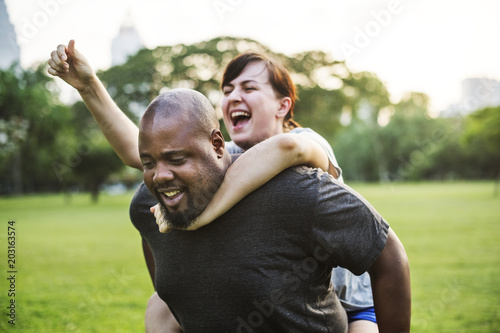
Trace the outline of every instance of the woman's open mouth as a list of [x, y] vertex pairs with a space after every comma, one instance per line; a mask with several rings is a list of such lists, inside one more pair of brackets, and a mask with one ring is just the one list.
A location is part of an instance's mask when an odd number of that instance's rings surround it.
[[240, 129], [246, 125], [249, 121], [251, 119], [251, 115], [249, 112], [245, 111], [233, 111], [230, 116], [233, 127], [233, 129]]

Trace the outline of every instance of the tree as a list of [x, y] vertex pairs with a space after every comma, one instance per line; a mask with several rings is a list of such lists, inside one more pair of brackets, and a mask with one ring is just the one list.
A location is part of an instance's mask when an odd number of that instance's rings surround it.
[[0, 193], [15, 193], [32, 192], [46, 190], [58, 190], [62, 187], [55, 173], [51, 171], [51, 163], [65, 152], [66, 147], [61, 137], [66, 135], [69, 120], [68, 107], [59, 102], [54, 92], [53, 80], [46, 75], [44, 65], [34, 69], [22, 70], [18, 65], [13, 65], [8, 70], [0, 71], [0, 153], [2, 157], [1, 168]]
[[[373, 126], [373, 122], [358, 120], [352, 122], [335, 140], [335, 146], [336, 152], [345, 172], [346, 179], [371, 181], [376, 180], [384, 180], [398, 181], [428, 179], [470, 178], [472, 174], [469, 159], [460, 143], [459, 139], [463, 132], [463, 122], [459, 119], [432, 118], [428, 116], [428, 97], [420, 93], [409, 93], [398, 103], [392, 106], [393, 113], [388, 123], [384, 126]], [[385, 173], [385, 178], [380, 176]]]
[[343, 171], [344, 179], [351, 181], [374, 181], [379, 180], [379, 171], [377, 168], [377, 157], [373, 145], [373, 141], [369, 139], [377, 129], [358, 119], [355, 119], [336, 136], [333, 146], [336, 156]]
[[121, 109], [130, 117], [137, 122], [151, 100], [165, 90], [182, 87], [196, 90], [206, 95], [219, 113], [222, 96], [220, 87], [223, 71], [228, 62], [244, 50], [253, 50], [266, 53], [284, 64], [290, 71], [298, 90], [298, 100], [295, 111], [295, 117], [299, 123], [313, 128], [330, 140], [342, 126], [340, 120], [343, 112], [357, 113], [361, 105], [370, 105], [377, 113], [389, 103], [388, 92], [384, 85], [373, 73], [351, 73], [344, 62], [334, 60], [329, 54], [319, 51], [304, 52], [291, 56], [273, 52], [267, 47], [251, 39], [221, 37], [190, 45], [159, 46], [153, 50], [143, 49], [129, 59], [125, 64], [111, 68], [98, 74], [107, 87], [110, 94]]
[[465, 132], [462, 139], [463, 144], [472, 158], [472, 162], [476, 168], [478, 176], [486, 178], [496, 178], [497, 182], [495, 193], [498, 193], [498, 184], [500, 181], [500, 107], [489, 107], [477, 111], [467, 116], [465, 124]]
[[58, 100], [58, 93], [52, 78], [45, 74], [46, 69], [44, 65], [33, 69], [23, 70], [15, 65], [5, 71], [0, 71], [0, 169], [2, 175], [0, 179], [0, 193], [6, 194], [11, 193], [19, 194], [28, 192], [61, 191], [75, 185], [91, 191], [93, 200], [97, 200], [100, 187], [109, 176], [123, 168], [123, 164], [109, 146], [97, 128], [95, 122], [82, 102], [77, 103], [71, 108]]
[[124, 165], [108, 143], [101, 132], [84, 103], [80, 101], [73, 105], [70, 112], [67, 112], [71, 115], [70, 128], [73, 133], [65, 138], [68, 147], [70, 147], [66, 153], [52, 163], [52, 167], [61, 183], [74, 185], [83, 190], [89, 191], [93, 202], [97, 202], [102, 185], [112, 176], [124, 169]]

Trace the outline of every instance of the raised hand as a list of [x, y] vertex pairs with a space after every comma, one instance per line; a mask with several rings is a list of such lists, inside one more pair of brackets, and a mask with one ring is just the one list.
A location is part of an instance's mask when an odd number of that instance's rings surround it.
[[67, 46], [63, 44], [58, 45], [56, 50], [51, 52], [51, 57], [48, 61], [49, 68], [48, 69], [49, 74], [59, 77], [72, 86], [80, 92], [86, 89], [90, 82], [95, 77], [95, 73], [85, 57], [75, 47], [75, 41], [71, 39]]

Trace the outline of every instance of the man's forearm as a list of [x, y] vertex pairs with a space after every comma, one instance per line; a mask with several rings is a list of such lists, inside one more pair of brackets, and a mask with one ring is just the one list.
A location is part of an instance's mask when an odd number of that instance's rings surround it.
[[390, 228], [387, 243], [382, 253], [373, 266], [369, 271], [371, 279], [375, 310], [379, 331], [382, 333], [388, 332], [401, 333], [410, 331], [411, 313], [411, 293], [409, 263], [404, 248], [394, 232]]
[[114, 150], [123, 162], [127, 165], [138, 169], [142, 171], [142, 165], [138, 151], [138, 128], [120, 109], [114, 102], [109, 95], [101, 81], [95, 75], [94, 78], [86, 85], [84, 89], [79, 90], [80, 95], [96, 121], [102, 132]]

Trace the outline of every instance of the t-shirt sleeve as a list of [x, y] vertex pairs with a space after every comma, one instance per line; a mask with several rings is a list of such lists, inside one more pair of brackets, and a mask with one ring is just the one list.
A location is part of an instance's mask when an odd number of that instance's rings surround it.
[[336, 180], [343, 182], [342, 171], [337, 161], [334, 153], [332, 148], [326, 139], [324, 138], [316, 132], [309, 128], [298, 127], [289, 132], [292, 133], [304, 135], [312, 139], [321, 145], [321, 146], [325, 151], [331, 163], [336, 170], [339, 176]]
[[368, 270], [379, 256], [385, 246], [389, 227], [388, 223], [382, 218], [368, 202], [353, 190], [337, 181], [331, 181], [332, 177], [324, 173], [319, 176], [321, 180], [319, 185], [315, 212], [316, 216], [312, 226], [312, 251], [316, 252], [321, 249], [328, 254], [325, 260], [334, 267], [339, 266], [343, 267], [358, 275]]
[[231, 154], [241, 154], [243, 153], [243, 149], [236, 145], [233, 141], [228, 141], [230, 142], [226, 142], [225, 145], [226, 150]]

